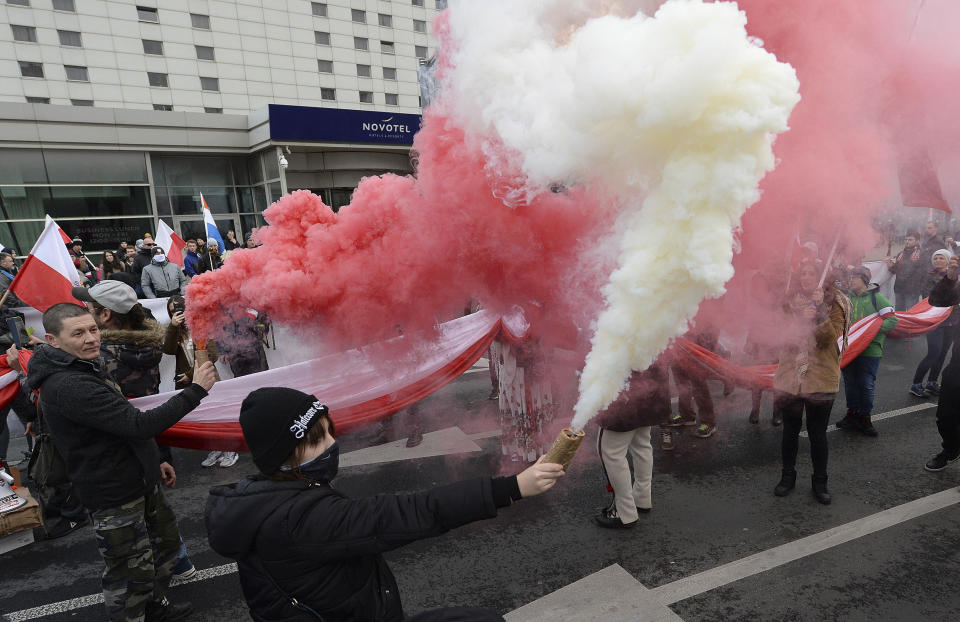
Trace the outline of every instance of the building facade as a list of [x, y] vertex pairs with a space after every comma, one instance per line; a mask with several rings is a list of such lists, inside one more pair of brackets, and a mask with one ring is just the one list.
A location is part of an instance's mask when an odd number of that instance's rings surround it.
[[287, 190], [310, 188], [336, 209], [347, 203], [359, 179], [369, 175], [411, 172], [409, 149], [419, 124], [420, 94], [417, 76], [419, 64], [433, 53], [432, 21], [447, 2], [435, 0], [162, 0], [0, 0], [0, 242], [25, 254], [42, 230], [44, 214], [52, 215], [69, 234], [83, 238], [88, 251], [101, 251], [154, 231], [160, 217], [185, 236], [198, 233], [201, 192], [223, 230], [234, 229], [240, 235], [263, 223], [262, 211]]

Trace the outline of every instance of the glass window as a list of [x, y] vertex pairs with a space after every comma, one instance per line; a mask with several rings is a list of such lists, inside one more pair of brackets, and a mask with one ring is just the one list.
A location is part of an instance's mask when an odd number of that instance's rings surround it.
[[280, 179], [280, 172], [278, 158], [275, 150], [269, 149], [261, 152], [260, 154], [263, 162], [266, 180]]
[[359, 9], [351, 9], [351, 17], [353, 22], [362, 23], [366, 23], [366, 11]]
[[415, 45], [415, 57], [419, 58], [426, 59], [428, 55], [428, 48], [425, 46]]
[[373, 103], [373, 93], [369, 91], [359, 91], [359, 97], [360, 103]]
[[271, 204], [277, 201], [282, 197], [281, 184], [278, 182], [269, 184], [270, 192], [270, 202]]
[[354, 188], [332, 188], [330, 191], [330, 207], [334, 212], [338, 212], [340, 208], [350, 204], [354, 190]]
[[5, 186], [0, 189], [0, 193], [7, 216], [11, 219], [42, 219], [48, 213], [55, 218], [87, 218], [101, 216], [123, 216], [149, 214], [151, 210], [148, 198], [150, 189], [146, 186], [35, 186], [31, 187]]
[[414, 19], [413, 22], [413, 28], [415, 32], [422, 33], [427, 33], [426, 21]]
[[66, 75], [66, 79], [69, 81], [76, 81], [89, 82], [89, 79], [87, 67], [79, 66], [65, 65]]
[[18, 61], [22, 77], [33, 77], [44, 78], [44, 73], [42, 63], [22, 61]]
[[423, 7], [424, 5], [424, 0], [412, 0], [412, 5], [415, 6]]
[[168, 75], [164, 73], [147, 72], [149, 85], [153, 87], [168, 87]]
[[354, 37], [354, 48], [358, 50], [363, 50], [365, 51], [369, 49], [369, 42], [367, 38], [359, 37]]
[[391, 15], [379, 13], [378, 16], [378, 22], [380, 26], [385, 27], [393, 27], [392, 19]]
[[371, 69], [371, 65], [361, 64], [356, 64], [357, 72], [358, 77], [372, 77]]
[[397, 80], [396, 68], [387, 67], [383, 67], [382, 72], [383, 70], [383, 78], [386, 80]]
[[442, 10], [446, 9], [448, 4], [447, 0], [435, 0], [435, 5], [436, 9], [441, 10]]
[[82, 47], [82, 42], [81, 33], [76, 31], [58, 30], [58, 34], [61, 46]]
[[318, 60], [318, 71], [322, 73], [333, 73], [333, 62], [329, 60]]
[[398, 94], [386, 93], [385, 96], [385, 103], [388, 105], [394, 105], [394, 106], [398, 105]]
[[153, 104], [153, 109], [157, 111], [173, 111], [173, 106], [168, 104]]
[[224, 111], [222, 107], [205, 107], [204, 110], [205, 113], [220, 114]]
[[46, 176], [42, 151], [38, 149], [25, 149], [4, 148], [0, 150], [0, 184], [43, 184], [48, 183]]
[[255, 228], [263, 226], [265, 225], [262, 215], [258, 214], [241, 214], [240, 217], [244, 236]]
[[159, 156], [153, 155], [152, 160], [159, 163], [163, 171], [162, 181], [158, 180], [155, 173], [154, 183], [158, 185], [192, 187], [202, 187], [206, 186], [221, 187], [232, 185], [232, 177], [230, 163], [230, 158], [210, 157], [166, 156]]
[[31, 26], [11, 25], [11, 30], [15, 41], [30, 42], [37, 42], [37, 37], [36, 28]]
[[311, 2], [312, 14], [315, 16], [327, 17], [327, 4], [319, 2]]
[[152, 218], [117, 218], [111, 219], [94, 218], [77, 221], [63, 220], [57, 222], [72, 236], [80, 236], [84, 241], [84, 252], [95, 252], [116, 249], [120, 241], [126, 240], [131, 242], [142, 237], [144, 232], [155, 230], [155, 224]]
[[29, 6], [29, 0], [7, 0], [7, 4], [17, 5], [24, 6]]
[[315, 43], [319, 45], [330, 45], [330, 33], [321, 31], [315, 31]]
[[234, 157], [229, 158], [233, 176], [233, 185], [244, 186], [250, 185], [247, 168], [247, 158], [243, 157]]
[[387, 54], [395, 54], [395, 46], [393, 42], [385, 41], [380, 41], [381, 52]]
[[238, 211], [241, 212], [254, 212], [255, 210], [251, 189], [248, 187], [236, 187], [235, 189], [237, 197]]
[[26, 101], [30, 103], [50, 104], [50, 97], [35, 97], [27, 96]]
[[336, 98], [335, 89], [329, 88], [321, 88], [321, 99], [326, 100], [335, 100]]
[[215, 91], [219, 92], [219, 82], [218, 78], [208, 77], [200, 77], [201, 86], [202, 90], [209, 91]]
[[190, 13], [191, 21], [193, 28], [201, 29], [210, 30], [210, 19], [209, 15]]
[[70, 99], [72, 106], [87, 107], [94, 107], [94, 101], [86, 99]]
[[247, 158], [247, 170], [249, 177], [249, 181], [252, 185], [263, 181], [263, 171], [259, 155], [255, 155]]
[[167, 188], [172, 206], [173, 215], [197, 215], [201, 214], [200, 194], [202, 193], [212, 213], [230, 213], [236, 211], [236, 203], [232, 186], [209, 186], [175, 187], [171, 186]]
[[53, 9], [59, 11], [76, 12], [74, 0], [52, 0], [52, 5]]
[[156, 55], [164, 55], [162, 41], [152, 40], [147, 40], [142, 40], [143, 48], [145, 54]]
[[49, 149], [42, 152], [50, 184], [77, 183], [148, 183], [145, 154], [139, 151], [121, 152], [75, 150], [55, 150]]
[[139, 21], [154, 22], [159, 22], [157, 8], [150, 7], [136, 6]]
[[197, 45], [195, 46], [197, 58], [200, 60], [208, 60], [212, 61], [215, 60], [215, 52], [213, 47]]
[[255, 209], [261, 212], [267, 208], [268, 206], [266, 195], [266, 189], [264, 185], [258, 185], [252, 187]]

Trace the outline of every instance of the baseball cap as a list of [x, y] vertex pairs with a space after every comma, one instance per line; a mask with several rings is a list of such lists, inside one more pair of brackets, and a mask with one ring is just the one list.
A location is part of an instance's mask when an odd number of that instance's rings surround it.
[[89, 302], [95, 302], [112, 311], [124, 314], [129, 312], [138, 302], [135, 291], [129, 286], [121, 282], [112, 280], [106, 280], [90, 288], [76, 287], [72, 288], [72, 295], [79, 300]]

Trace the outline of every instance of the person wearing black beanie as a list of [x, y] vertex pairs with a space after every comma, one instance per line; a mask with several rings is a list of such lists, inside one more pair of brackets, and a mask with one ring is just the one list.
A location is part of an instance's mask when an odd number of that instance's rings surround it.
[[498, 509], [549, 490], [564, 473], [560, 465], [539, 461], [514, 477], [477, 477], [422, 492], [353, 499], [331, 486], [339, 466], [339, 450], [329, 409], [317, 397], [290, 388], [268, 387], [252, 391], [242, 402], [240, 417], [244, 438], [260, 473], [235, 483], [212, 488], [206, 505], [205, 518], [209, 542], [217, 553], [237, 560], [241, 584], [253, 621], [295, 620], [464, 621], [503, 620], [501, 616], [487, 610], [465, 607], [435, 609], [406, 619], [394, 577], [382, 554], [416, 540], [439, 535], [469, 522], [496, 517]]

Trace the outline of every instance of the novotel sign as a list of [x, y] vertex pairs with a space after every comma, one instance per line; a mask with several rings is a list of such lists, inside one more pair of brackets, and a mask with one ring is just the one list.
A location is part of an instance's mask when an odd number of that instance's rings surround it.
[[294, 141], [362, 143], [404, 145], [412, 145], [414, 136], [420, 127], [421, 115], [372, 111], [269, 104], [270, 138], [274, 140]]

